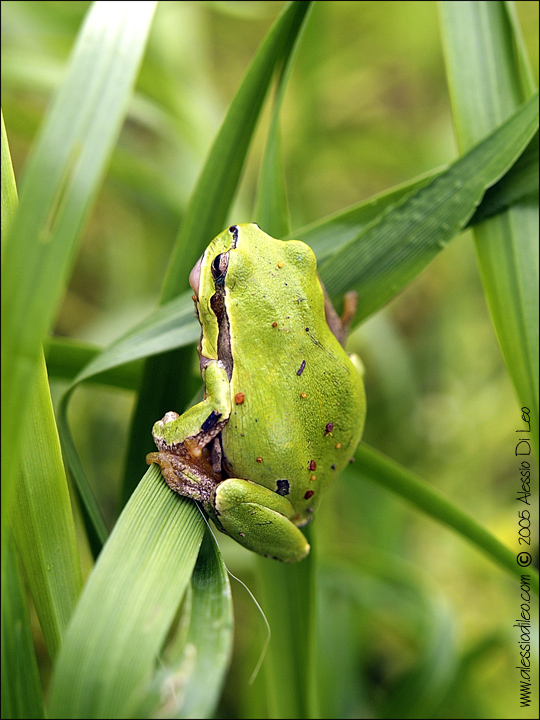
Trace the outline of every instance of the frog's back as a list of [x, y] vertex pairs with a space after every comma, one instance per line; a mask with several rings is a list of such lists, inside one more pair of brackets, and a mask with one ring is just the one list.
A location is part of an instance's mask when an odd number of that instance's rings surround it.
[[354, 452], [362, 434], [365, 403], [362, 377], [325, 322], [324, 300], [312, 251], [304, 243], [292, 242], [280, 243], [282, 259], [277, 262], [274, 252], [254, 256], [258, 272], [241, 264], [229, 268], [231, 287], [227, 301], [230, 308], [230, 326], [231, 346], [234, 363], [231, 384], [232, 415], [222, 434], [228, 470], [231, 476], [251, 478], [291, 500], [298, 513], [297, 522], [301, 524], [309, 520], [322, 492], [345, 466]]

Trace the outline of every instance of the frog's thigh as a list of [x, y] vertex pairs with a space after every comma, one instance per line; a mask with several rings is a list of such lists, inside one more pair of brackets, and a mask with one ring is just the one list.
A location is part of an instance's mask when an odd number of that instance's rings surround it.
[[302, 559], [308, 554], [310, 547], [304, 535], [290, 520], [295, 514], [294, 508], [288, 500], [263, 486], [241, 479], [231, 478], [220, 483], [216, 490], [215, 499], [215, 507], [219, 521], [228, 534], [244, 546], [256, 553], [289, 562], [295, 562]]

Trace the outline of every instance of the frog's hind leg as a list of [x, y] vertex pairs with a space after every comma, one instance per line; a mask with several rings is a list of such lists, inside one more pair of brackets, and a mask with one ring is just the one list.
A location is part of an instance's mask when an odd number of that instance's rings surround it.
[[357, 307], [357, 293], [354, 291], [347, 292], [343, 297], [343, 309], [341, 317], [338, 315], [328, 294], [324, 286], [321, 281], [321, 286], [323, 290], [325, 305], [325, 316], [327, 323], [331, 330], [342, 346], [345, 346], [346, 341], [350, 325], [355, 315]]
[[292, 521], [296, 513], [290, 501], [265, 487], [243, 479], [229, 478], [216, 486], [213, 501], [208, 509], [219, 528], [250, 550], [262, 555], [288, 562], [296, 562], [302, 559], [309, 553], [310, 547], [304, 535]]

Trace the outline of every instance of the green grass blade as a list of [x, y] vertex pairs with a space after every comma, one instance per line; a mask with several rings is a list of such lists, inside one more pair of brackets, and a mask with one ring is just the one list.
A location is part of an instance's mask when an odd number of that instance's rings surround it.
[[[12, 223], [3, 256], [2, 277], [2, 444], [11, 449], [4, 459], [4, 484], [12, 482], [17, 463], [21, 421], [27, 411], [38, 368], [41, 348], [66, 284], [78, 237], [95, 195], [120, 128], [142, 56], [155, 4], [151, 2], [99, 2], [92, 6], [73, 52], [66, 78], [47, 116], [41, 133], [27, 166], [21, 188], [19, 209]], [[3, 524], [9, 504], [10, 484], [2, 510]]]
[[22, 429], [24, 446], [26, 450], [21, 459], [21, 474], [13, 507], [12, 525], [18, 548], [51, 659], [55, 660], [61, 643], [63, 634], [73, 611], [82, 585], [81, 572], [72, 510], [52, 404], [45, 363], [42, 357], [29, 413]]
[[[134, 364], [141, 359], [196, 342], [200, 331], [198, 323], [194, 317], [190, 291], [157, 308], [157, 309], [104, 350], [100, 351], [62, 338], [50, 338], [46, 343], [48, 366], [51, 374], [77, 382], [90, 379], [119, 387], [134, 389], [140, 372], [140, 364]], [[311, 245], [320, 263], [357, 236], [359, 232], [388, 208], [427, 184], [444, 170], [440, 169], [378, 195], [289, 234]], [[535, 165], [538, 161], [538, 150], [533, 141], [504, 177], [488, 190], [468, 225], [479, 222], [486, 217], [500, 212], [516, 202], [528, 199], [538, 190], [538, 179]], [[273, 203], [271, 218], [278, 216], [277, 208]], [[112, 372], [115, 368], [123, 368], [116, 373]], [[274, 163], [274, 170], [280, 167]]]
[[310, 7], [302, 25], [300, 32], [289, 37], [290, 46], [284, 54], [287, 60], [281, 68], [267, 141], [260, 174], [256, 206], [254, 216], [259, 225], [269, 234], [277, 238], [285, 238], [290, 232], [290, 215], [288, 205], [284, 174], [282, 164], [280, 126], [279, 126], [281, 110], [286, 89], [311, 9]]
[[200, 334], [200, 326], [195, 316], [191, 291], [180, 296], [159, 307], [149, 316], [139, 323], [100, 354], [81, 371], [75, 379], [75, 384], [91, 377], [127, 363], [196, 342]]
[[[73, 392], [79, 383], [90, 378], [106, 379], [109, 374], [122, 365], [161, 352], [169, 347], [176, 347], [183, 342], [194, 342], [199, 335], [200, 327], [194, 316], [191, 293], [176, 298], [162, 306], [103, 352], [97, 355], [73, 380], [62, 396], [58, 410], [58, 423], [65, 456], [83, 503], [83, 510], [90, 543], [96, 557], [108, 535], [107, 527], [81, 462], [69, 427], [68, 414], [69, 401]], [[143, 465], [144, 455], [140, 454], [134, 466]], [[151, 438], [149, 429], [146, 434]]]
[[336, 296], [353, 287], [358, 291], [359, 319], [363, 319], [381, 307], [422, 270], [468, 222], [487, 187], [495, 183], [515, 161], [528, 144], [538, 125], [537, 98], [533, 98], [488, 137], [456, 161], [445, 171], [419, 190], [379, 216], [360, 232], [357, 237], [320, 265], [319, 272], [330, 296]]
[[304, 533], [311, 545], [310, 554], [300, 563], [285, 566], [268, 558], [257, 558], [258, 584], [260, 589], [261, 605], [269, 623], [272, 634], [263, 666], [266, 681], [267, 699], [270, 717], [291, 718], [319, 718], [316, 679], [316, 573], [317, 561], [314, 534], [310, 528], [304, 528]]
[[9, 718], [14, 720], [26, 718], [45, 718], [45, 713], [38, 669], [33, 643], [25, 590], [13, 539], [10, 535], [7, 541], [8, 546], [5, 551], [5, 572], [2, 585], [1, 631], [2, 699], [2, 718]]
[[[511, 4], [471, 2], [463, 3], [442, 2], [440, 6], [447, 72], [458, 144], [462, 150], [466, 150], [511, 114], [520, 103], [533, 92], [530, 70]], [[538, 437], [538, 226], [538, 208], [536, 202], [513, 207], [503, 214], [490, 219], [475, 229], [475, 244], [484, 290], [499, 343], [520, 403], [531, 410], [531, 432], [534, 443]]]
[[180, 643], [173, 642], [166, 650], [162, 659], [166, 666], [155, 678], [161, 688], [161, 703], [157, 713], [159, 717], [200, 718], [212, 717], [218, 702], [226, 672], [231, 658], [233, 634], [232, 598], [228, 576], [217, 543], [207, 528], [191, 580], [190, 613], [190, 623], [186, 636], [180, 638]]
[[[55, 659], [66, 626], [81, 588], [81, 575], [75, 531], [68, 489], [51, 399], [46, 368], [42, 352], [40, 352], [36, 383], [31, 401], [30, 412], [21, 427], [22, 445], [25, 449], [20, 465], [20, 476], [10, 519], [20, 555], [51, 659]], [[10, 154], [6, 134], [2, 134], [2, 155], [7, 167], [2, 184], [2, 205], [8, 222], [14, 215], [17, 197], [14, 175], [11, 170]], [[7, 633], [15, 628], [6, 628]]]
[[[470, 516], [455, 506], [434, 489], [429, 486], [415, 474], [362, 442], [356, 454], [355, 470], [358, 469], [362, 476], [388, 489], [409, 501], [417, 508], [439, 521], [449, 526], [474, 545], [500, 567], [520, 579], [523, 569], [516, 561], [516, 554], [504, 545], [480, 525]], [[538, 573], [530, 569], [531, 585], [538, 596], [539, 588]]]
[[[45, 342], [45, 349], [47, 368], [50, 377], [64, 380], [70, 383], [94, 360], [104, 352], [101, 348], [89, 343], [62, 337], [49, 337]], [[93, 376], [94, 382], [123, 389], [134, 390], [138, 387], [142, 370], [142, 364], [139, 360], [123, 364], [113, 365], [110, 370], [106, 370]]]
[[[307, 242], [315, 252], [319, 263], [334, 254], [337, 250], [348, 242], [354, 240], [365, 227], [390, 206], [399, 204], [407, 195], [411, 195], [445, 171], [448, 167], [441, 167], [353, 205], [291, 233], [289, 237]], [[466, 226], [472, 226], [491, 216], [496, 215], [515, 204], [537, 198], [539, 189], [538, 168], [538, 138], [535, 136], [515, 163], [495, 184], [488, 188], [480, 204]]]
[[61, 440], [65, 460], [70, 469], [71, 475], [79, 492], [82, 502], [81, 508], [87, 531], [89, 543], [96, 558], [109, 534], [108, 529], [91, 486], [86, 477], [71, 434], [67, 413], [69, 401], [74, 388], [70, 387], [60, 400], [58, 411], [58, 428]]
[[223, 230], [232, 201], [236, 191], [255, 127], [278, 61], [286, 63], [312, 3], [295, 1], [287, 5], [267, 35], [249, 67], [240, 87], [233, 100], [211, 150], [188, 205], [177, 242], [169, 266], [163, 289], [162, 302], [166, 302], [187, 286], [186, 269], [193, 266], [201, 253], [213, 237]]
[[144, 704], [149, 694], [153, 697], [152, 681], [158, 656], [192, 574], [198, 549], [202, 540], [205, 524], [195, 504], [172, 493], [162, 479], [156, 466], [148, 470], [120, 517], [89, 578], [66, 634], [56, 667], [51, 693], [50, 716], [60, 718], [112, 718], [133, 717], [137, 708]]
[[1, 247], [3, 256], [4, 247], [10, 225], [15, 214], [18, 201], [16, 187], [8, 141], [4, 122], [3, 113], [1, 113], [1, 163], [0, 167], [1, 189]]
[[493, 217], [516, 205], [530, 203], [537, 203], [539, 191], [539, 138], [537, 132], [523, 153], [509, 171], [493, 186], [488, 188], [480, 204], [468, 224], [469, 227], [476, 225], [489, 217]]

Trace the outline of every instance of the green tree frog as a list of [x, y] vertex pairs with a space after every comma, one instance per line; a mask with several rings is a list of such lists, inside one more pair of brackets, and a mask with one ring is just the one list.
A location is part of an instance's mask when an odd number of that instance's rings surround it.
[[197, 314], [202, 330], [198, 349], [205, 388], [204, 399], [181, 415], [169, 411], [152, 429], [158, 452], [147, 455], [147, 463], [157, 462], [168, 485], [179, 494], [200, 501], [218, 528], [254, 552], [287, 562], [300, 561], [311, 549], [300, 528], [310, 522], [322, 494], [349, 461], [361, 438], [366, 410], [361, 363], [344, 351], [345, 329], [325, 293], [317, 274], [315, 254], [304, 242], [275, 240], [253, 223], [231, 226], [212, 241], [189, 275]]

